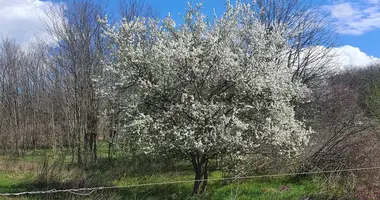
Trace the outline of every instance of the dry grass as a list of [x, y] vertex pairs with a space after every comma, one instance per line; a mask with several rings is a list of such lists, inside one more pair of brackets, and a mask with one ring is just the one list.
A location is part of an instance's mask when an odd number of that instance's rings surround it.
[[13, 173], [19, 173], [32, 172], [36, 172], [38, 169], [38, 164], [33, 162], [25, 161], [17, 159], [0, 159], [0, 171], [4, 172]]

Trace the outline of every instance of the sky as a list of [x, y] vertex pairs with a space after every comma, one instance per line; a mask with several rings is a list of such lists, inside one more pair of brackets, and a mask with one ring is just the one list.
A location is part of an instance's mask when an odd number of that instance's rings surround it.
[[[343, 66], [357, 65], [364, 66], [380, 59], [380, 0], [311, 0], [313, 4], [320, 6], [322, 10], [328, 12], [331, 16], [332, 25], [336, 28], [336, 33], [339, 37], [339, 44], [335, 49], [339, 54], [339, 59]], [[40, 21], [47, 18], [45, 11], [59, 4], [59, 0], [0, 0], [0, 37], [10, 37], [23, 44], [27, 44], [33, 41], [38, 34], [43, 38], [47, 36], [44, 30], [44, 24]], [[187, 6], [187, 0], [145, 0], [157, 10], [161, 17], [165, 17], [169, 13], [179, 24]], [[212, 17], [213, 8], [218, 13], [222, 13], [224, 9], [225, 0], [203, 0], [204, 12]], [[108, 0], [110, 10], [115, 7], [117, 0]]]

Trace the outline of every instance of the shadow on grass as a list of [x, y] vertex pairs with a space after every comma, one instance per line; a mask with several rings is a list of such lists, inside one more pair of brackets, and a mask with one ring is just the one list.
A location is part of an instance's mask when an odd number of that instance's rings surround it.
[[[156, 160], [138, 159], [134, 160], [126, 158], [120, 158], [109, 161], [107, 158], [100, 158], [96, 164], [89, 165], [84, 169], [68, 165], [64, 163], [64, 157], [54, 161], [45, 159], [42, 163], [36, 179], [31, 180], [24, 183], [10, 184], [11, 183], [3, 184], [7, 187], [0, 187], [0, 193], [13, 193], [29, 191], [42, 191], [54, 189], [58, 190], [76, 188], [108, 186], [114, 186], [119, 179], [118, 185], [123, 185], [136, 184], [146, 182], [159, 182], [167, 178], [169, 179], [174, 178], [180, 179], [185, 178], [179, 173], [175, 173], [172, 171], [185, 171], [189, 174], [188, 167], [184, 164], [180, 163], [175, 166], [169, 166], [162, 162]], [[190, 198], [192, 184], [183, 185], [175, 185], [129, 188], [106, 190], [99, 190], [88, 196], [85, 196], [85, 199], [186, 199]], [[82, 199], [81, 195], [77, 195], [61, 193], [56, 194], [42, 195], [25, 195], [29, 199]]]
[[126, 158], [119, 158], [110, 160], [107, 158], [102, 158], [98, 159], [97, 163], [89, 166], [85, 168], [86, 178], [87, 184], [92, 186], [107, 185], [115, 181], [120, 180], [125, 177], [147, 177], [159, 174], [170, 173], [190, 172], [193, 170], [189, 164], [182, 161], [174, 160], [162, 160], [152, 159], [148, 157], [144, 158], [132, 159], [124, 157]]
[[[52, 194], [30, 195], [24, 195], [25, 198], [30, 199], [122, 199], [129, 200], [133, 199], [137, 200], [137, 199], [141, 200], [145, 199], [154, 200], [163, 200], [167, 199], [169, 200], [192, 199], [208, 199], [206, 195], [195, 197], [191, 197], [191, 189], [186, 185], [168, 185], [164, 186], [160, 186], [144, 187], [133, 188], [113, 189], [99, 190], [91, 192], [87, 192], [75, 194], [71, 193], [56, 193]], [[15, 192], [22, 192], [18, 190], [24, 191], [29, 186], [19, 185], [16, 190], [12, 190]]]
[[35, 190], [37, 189], [33, 187], [32, 184], [28, 183], [22, 183], [18, 184], [14, 184], [6, 186], [0, 186], [0, 193], [15, 193], [27, 191]]

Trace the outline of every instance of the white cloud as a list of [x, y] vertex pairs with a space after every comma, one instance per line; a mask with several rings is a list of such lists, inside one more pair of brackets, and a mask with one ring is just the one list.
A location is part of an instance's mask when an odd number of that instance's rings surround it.
[[308, 48], [302, 54], [301, 52], [301, 57], [306, 56], [304, 53], [308, 53], [307, 55], [313, 60], [308, 64], [310, 68], [320, 67], [322, 66], [326, 68], [323, 68], [332, 72], [339, 72], [343, 71], [347, 69], [356, 68], [363, 68], [372, 65], [380, 65], [380, 58], [375, 57], [370, 55], [368, 55], [364, 52], [360, 50], [360, 48], [348, 45], [343, 45], [345, 46], [331, 48], [327, 49], [326, 47], [322, 46], [316, 46]]
[[370, 56], [363, 52], [357, 47], [355, 47], [348, 45], [344, 45], [346, 46], [338, 47], [334, 48], [333, 51], [335, 53], [336, 59], [336, 64], [340, 65], [339, 69], [344, 69], [352, 67], [363, 67], [374, 64], [380, 62], [380, 58], [377, 58], [373, 56]]
[[46, 29], [42, 21], [47, 19], [46, 13], [51, 7], [58, 6], [49, 1], [33, 0], [0, 0], [0, 37], [9, 37], [14, 39], [22, 44], [27, 44], [32, 41], [38, 36], [42, 38], [46, 38], [47, 34], [44, 30]]
[[[318, 46], [312, 47], [313, 57], [316, 55], [317, 59], [319, 55], [323, 56], [319, 58], [323, 59], [316, 64], [320, 65], [324, 65], [333, 72], [338, 72], [353, 68], [361, 68], [376, 64], [380, 64], [380, 58], [368, 55], [364, 52], [360, 50], [360, 48], [348, 45], [344, 45], [344, 46], [332, 48], [333, 49], [327, 49], [323, 46]], [[314, 66], [309, 66], [312, 67]]]
[[358, 13], [356, 13], [357, 11], [353, 8], [351, 4], [347, 3], [342, 3], [331, 7], [331, 13], [333, 17], [344, 20], [348, 18], [352, 18]]
[[330, 12], [337, 25], [337, 31], [343, 34], [356, 35], [360, 35], [366, 32], [376, 29], [380, 28], [380, 0], [360, 0], [356, 1], [340, 2], [323, 7]]

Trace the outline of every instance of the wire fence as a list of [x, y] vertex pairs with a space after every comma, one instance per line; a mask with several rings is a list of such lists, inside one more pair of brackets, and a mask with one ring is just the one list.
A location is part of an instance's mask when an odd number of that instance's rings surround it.
[[169, 182], [154, 182], [148, 183], [134, 184], [123, 186], [107, 186], [99, 187], [81, 188], [65, 189], [57, 190], [59, 189], [54, 189], [42, 191], [30, 191], [14, 193], [1, 193], [0, 196], [9, 196], [7, 197], [16, 196], [32, 195], [45, 194], [66, 193], [70, 193], [76, 195], [87, 196], [92, 194], [97, 191], [102, 190], [131, 188], [140, 187], [154, 186], [163, 185], [177, 184], [186, 183], [192, 183], [196, 181], [202, 182], [205, 181], [224, 181], [229, 180], [234, 181], [236, 180], [253, 179], [271, 177], [278, 177], [293, 176], [302, 175], [323, 174], [332, 173], [347, 172], [362, 171], [375, 170], [379, 170], [380, 166], [377, 167], [368, 167], [358, 168], [344, 169], [334, 170], [316, 171], [295, 173], [291, 173], [271, 174], [263, 175], [245, 176], [226, 178], [217, 178], [197, 180], [167, 181]]

